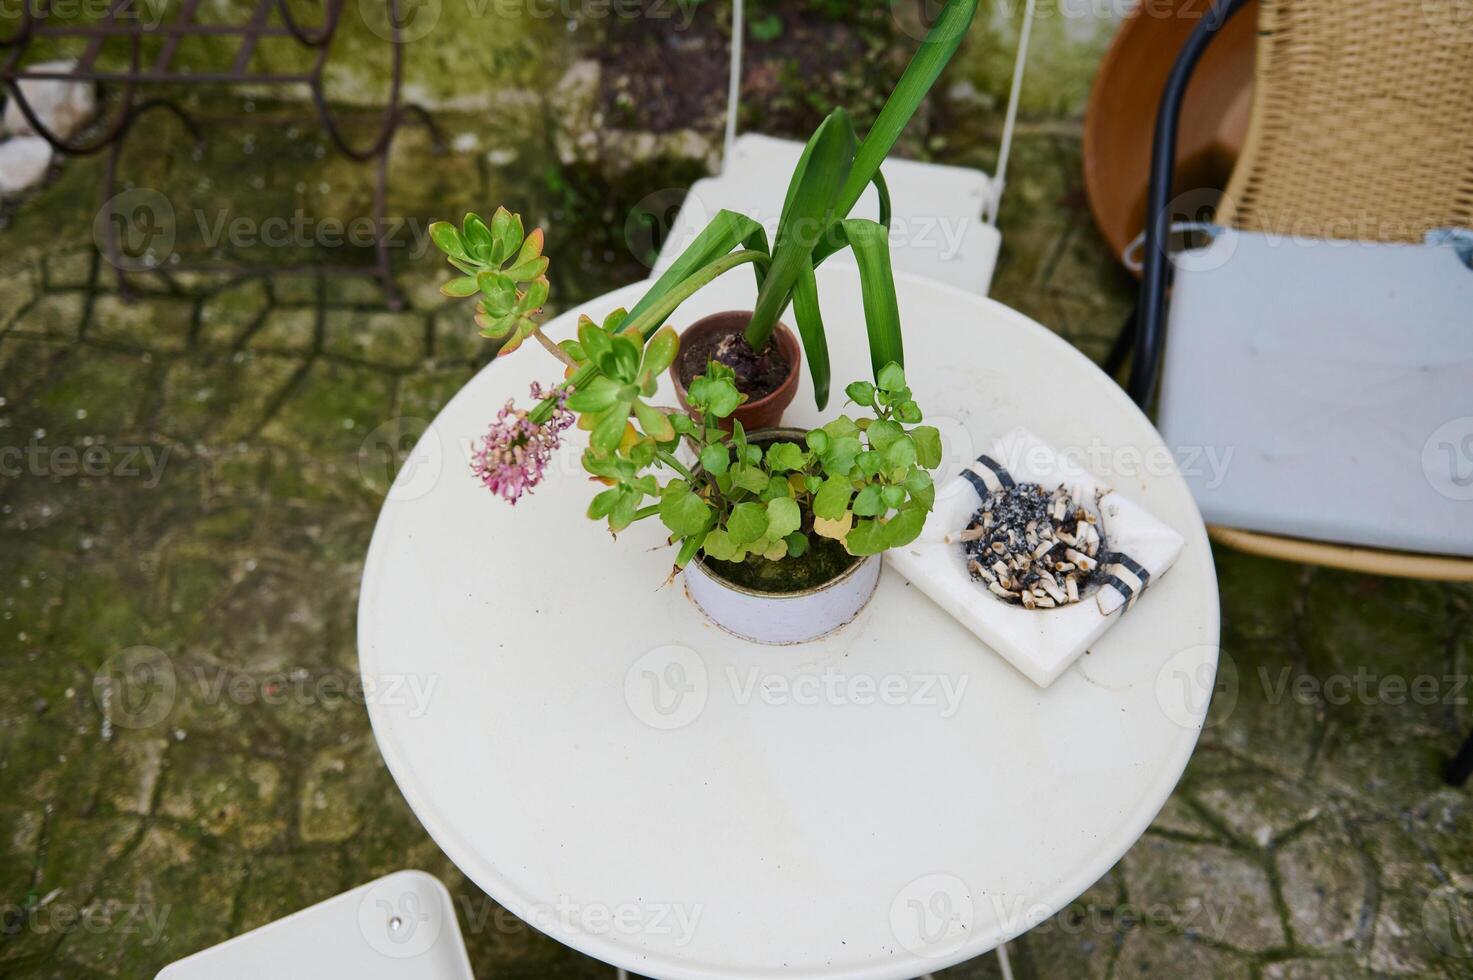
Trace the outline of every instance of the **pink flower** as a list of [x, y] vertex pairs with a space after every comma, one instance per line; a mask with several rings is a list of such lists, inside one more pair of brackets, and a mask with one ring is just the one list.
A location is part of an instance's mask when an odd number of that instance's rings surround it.
[[514, 401], [509, 400], [491, 425], [480, 446], [472, 454], [472, 471], [487, 488], [513, 505], [541, 481], [550, 460], [560, 444], [561, 433], [573, 424], [575, 415], [564, 407], [571, 388], [566, 385], [550, 392], [533, 382], [531, 396], [537, 403], [550, 396], [558, 399], [548, 422], [540, 425], [530, 421], [529, 412], [515, 408]]

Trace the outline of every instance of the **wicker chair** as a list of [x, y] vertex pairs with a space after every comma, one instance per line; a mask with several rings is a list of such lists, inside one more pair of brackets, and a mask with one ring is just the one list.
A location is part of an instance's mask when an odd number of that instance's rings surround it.
[[[1458, 15], [1464, 0], [1261, 0], [1255, 90], [1248, 138], [1216, 214], [1216, 224], [1252, 231], [1343, 239], [1419, 242], [1431, 228], [1473, 227], [1473, 23]], [[1135, 351], [1128, 387], [1133, 398], [1145, 408], [1156, 388], [1163, 349], [1169, 263], [1164, 245], [1171, 231], [1171, 201], [1177, 125], [1187, 81], [1210, 40], [1247, 0], [1216, 0], [1182, 51], [1163, 94], [1155, 134], [1140, 303], [1132, 323]], [[1376, 574], [1451, 581], [1473, 581], [1473, 559], [1387, 551], [1215, 526], [1209, 529], [1215, 541], [1255, 554]], [[1462, 783], [1473, 770], [1472, 735], [1446, 773], [1450, 781]]]

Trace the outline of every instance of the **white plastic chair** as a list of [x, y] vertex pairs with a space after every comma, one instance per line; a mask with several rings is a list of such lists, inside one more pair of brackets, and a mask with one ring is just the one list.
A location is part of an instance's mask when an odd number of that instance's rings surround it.
[[[918, 273], [985, 296], [989, 290], [1002, 240], [996, 221], [1005, 179], [1036, 1], [1027, 0], [1019, 41], [996, 174], [990, 176], [975, 169], [890, 158], [882, 168], [892, 198], [891, 259], [895, 271]], [[720, 210], [727, 209], [751, 216], [775, 233], [789, 181], [804, 144], [760, 134], [737, 135], [744, 26], [744, 0], [735, 0], [725, 144], [721, 175], [696, 181], [688, 194], [655, 263], [654, 274], [662, 273]], [[856, 206], [854, 216], [877, 218], [879, 205], [874, 187], [869, 187]], [[848, 253], [838, 253], [830, 261], [854, 261]]]
[[319, 980], [330, 977], [350, 977], [354, 980], [474, 980], [450, 895], [441, 881], [424, 872], [407, 870], [394, 873], [168, 965], [155, 980]]

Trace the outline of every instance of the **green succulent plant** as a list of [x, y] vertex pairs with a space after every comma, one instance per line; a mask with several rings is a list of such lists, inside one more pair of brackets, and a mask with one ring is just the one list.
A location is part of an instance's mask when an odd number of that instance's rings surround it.
[[447, 222], [434, 222], [429, 230], [432, 241], [446, 254], [450, 263], [464, 274], [443, 284], [441, 294], [455, 298], [480, 297], [475, 320], [485, 338], [501, 341], [498, 357], [512, 352], [538, 330], [537, 317], [551, 290], [546, 274], [550, 261], [542, 254], [545, 233], [539, 228], [525, 235], [521, 217], [501, 207], [494, 213], [490, 226], [475, 213], [466, 214], [460, 229]]

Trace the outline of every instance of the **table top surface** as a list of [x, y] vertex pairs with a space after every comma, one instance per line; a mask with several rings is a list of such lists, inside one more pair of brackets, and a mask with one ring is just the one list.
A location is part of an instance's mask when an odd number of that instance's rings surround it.
[[[1023, 424], [1171, 524], [1187, 541], [1175, 568], [1047, 691], [1033, 685], [889, 568], [859, 619], [831, 637], [794, 647], [765, 647], [738, 640], [707, 622], [669, 575], [673, 555], [656, 520], [612, 536], [582, 515], [593, 492], [578, 462], [585, 438], [574, 429], [544, 484], [513, 508], [484, 491], [468, 472], [469, 447], [509, 397], [526, 406], [530, 381], [556, 379], [559, 367], [531, 347], [478, 373], [427, 428], [386, 500], [370, 547], [359, 604], [359, 657], [374, 734], [391, 773], [429, 834], [471, 880], [533, 926], [597, 958], [652, 977], [907, 978], [979, 955], [1062, 909], [1108, 870], [1144, 831], [1171, 793], [1199, 735], [1216, 669], [1219, 615], [1215, 575], [1204, 526], [1183, 480], [1152, 426], [1113, 382], [1057, 335], [1001, 304], [923, 279], [898, 277], [909, 383], [947, 448], [940, 484], [1005, 431]], [[832, 349], [834, 391], [870, 372], [855, 270], [824, 267], [819, 286]], [[677, 329], [718, 310], [750, 308], [756, 291], [741, 269], [700, 292], [671, 319]], [[573, 335], [576, 314], [632, 305], [646, 287], [636, 283], [560, 316], [546, 328], [555, 339]], [[843, 410], [815, 411], [807, 373], [785, 423], [810, 426]], [[665, 379], [657, 403], [674, 404]]]

